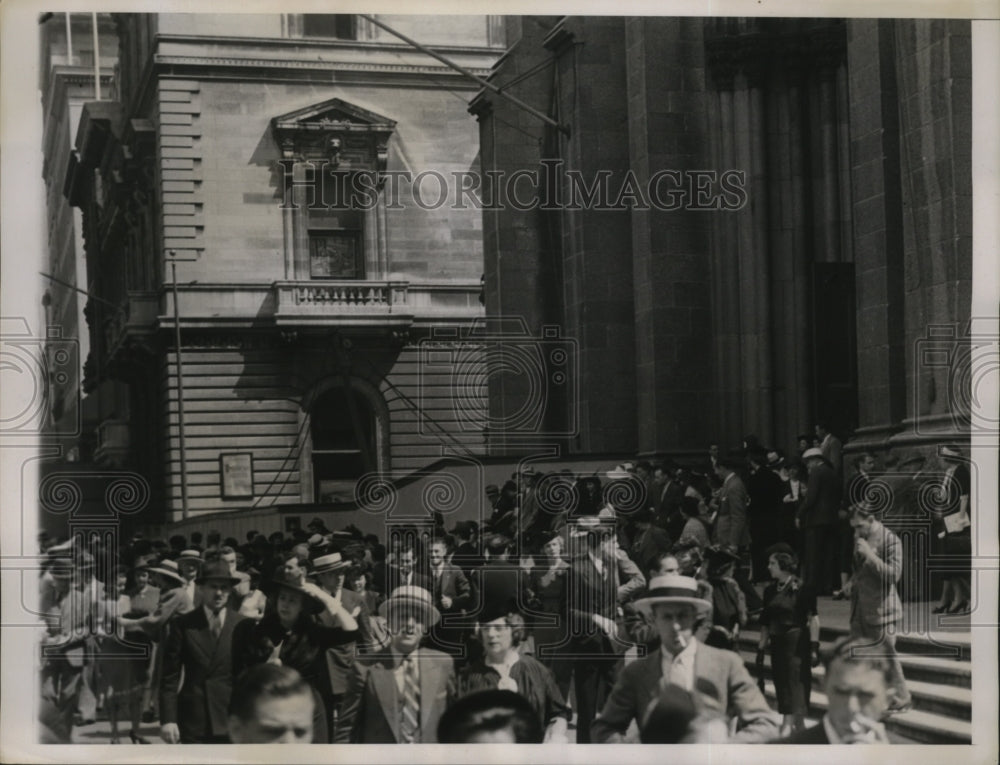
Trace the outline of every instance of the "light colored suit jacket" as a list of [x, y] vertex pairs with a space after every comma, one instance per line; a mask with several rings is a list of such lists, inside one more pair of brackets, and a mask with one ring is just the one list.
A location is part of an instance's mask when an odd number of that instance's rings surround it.
[[719, 507], [715, 530], [716, 542], [721, 545], [736, 548], [748, 546], [751, 542], [747, 520], [747, 511], [749, 504], [749, 496], [743, 481], [737, 474], [733, 473], [726, 478], [719, 495]]
[[902, 572], [902, 545], [898, 537], [876, 519], [865, 538], [876, 553], [877, 560], [872, 560], [855, 552], [853, 559], [851, 624], [861, 626], [865, 625], [872, 626], [889, 624], [901, 619], [902, 609], [896, 586]]
[[[347, 735], [352, 743], [401, 743], [400, 714], [401, 697], [397, 685], [392, 655], [387, 653], [357, 657], [353, 665], [351, 681], [338, 722], [337, 742], [346, 742]], [[455, 680], [453, 660], [449, 655], [432, 649], [418, 648], [417, 653], [419, 669], [421, 738], [420, 743], [436, 743], [438, 722], [447, 705], [448, 699], [454, 696]]]
[[[723, 709], [728, 717], [737, 719], [737, 731], [731, 740], [735, 742], [760, 743], [778, 738], [781, 717], [770, 709], [765, 699], [746, 669], [740, 656], [736, 653], [707, 646], [699, 642], [696, 649], [693, 692], [698, 693], [711, 706]], [[594, 741], [602, 743], [616, 743], [624, 741], [624, 736], [633, 718], [640, 723], [650, 703], [659, 696], [662, 676], [661, 654], [658, 650], [625, 666], [621, 672], [601, 712], [591, 725], [591, 736]]]

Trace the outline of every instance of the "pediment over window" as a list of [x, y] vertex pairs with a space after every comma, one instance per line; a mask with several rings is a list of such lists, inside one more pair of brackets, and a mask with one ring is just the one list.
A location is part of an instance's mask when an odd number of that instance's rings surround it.
[[386, 167], [388, 142], [395, 128], [395, 121], [337, 98], [272, 118], [272, 127], [283, 159], [296, 161], [313, 160], [327, 160], [332, 166], [345, 170], [369, 170], [384, 171]]

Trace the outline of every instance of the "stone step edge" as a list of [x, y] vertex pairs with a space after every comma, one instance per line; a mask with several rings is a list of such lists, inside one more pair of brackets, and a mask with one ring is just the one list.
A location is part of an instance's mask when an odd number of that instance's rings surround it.
[[[905, 666], [910, 663], [926, 668], [952, 672], [971, 677], [972, 671], [971, 660], [950, 657], [928, 656], [899, 651], [900, 662]], [[741, 632], [738, 640], [740, 647], [755, 653], [760, 634], [756, 631], [746, 630]], [[824, 641], [824, 648], [829, 646], [830, 641]]]
[[[928, 699], [947, 703], [967, 705], [971, 709], [973, 698], [972, 689], [961, 686], [945, 685], [922, 681], [907, 679], [907, 685], [912, 693]], [[815, 693], [816, 687], [816, 681], [825, 678], [825, 667], [821, 665], [812, 668]], [[746, 651], [741, 651], [740, 655], [748, 665], [753, 665], [755, 660], [755, 654], [748, 655]], [[771, 679], [771, 667], [769, 661], [764, 665], [767, 671], [766, 678]]]
[[[890, 716], [885, 722], [887, 728], [898, 728], [922, 731], [952, 739], [958, 738], [967, 743], [972, 743], [972, 726], [971, 722], [914, 709], [907, 712]], [[826, 711], [828, 707], [827, 696], [821, 691], [813, 690], [810, 700], [811, 705], [814, 709]], [[770, 700], [775, 698], [772, 685], [764, 695]]]

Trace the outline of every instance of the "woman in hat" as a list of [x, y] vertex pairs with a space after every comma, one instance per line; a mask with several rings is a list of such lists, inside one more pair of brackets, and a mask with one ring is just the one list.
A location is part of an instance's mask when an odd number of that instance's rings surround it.
[[712, 626], [709, 634], [705, 640], [706, 644], [729, 650], [734, 650], [740, 629], [746, 625], [748, 616], [746, 599], [733, 576], [735, 566], [740, 560], [737, 555], [723, 548], [715, 547], [707, 549], [707, 580], [711, 587], [711, 596], [713, 605]]
[[820, 629], [815, 590], [796, 576], [797, 559], [788, 544], [779, 543], [768, 549], [768, 569], [774, 581], [764, 590], [757, 661], [759, 668], [763, 663], [763, 652], [770, 645], [772, 675], [778, 704], [778, 711], [785, 716], [782, 727], [783, 734], [803, 729], [808, 708], [811, 685], [811, 668], [819, 663], [819, 639]]
[[149, 637], [140, 628], [133, 625], [126, 630], [125, 620], [143, 616], [148, 612], [135, 610], [128, 592], [129, 569], [124, 566], [117, 566], [113, 583], [114, 593], [108, 592], [108, 613], [114, 615], [116, 620], [111, 633], [102, 639], [101, 652], [98, 662], [99, 688], [105, 699], [105, 706], [111, 729], [111, 744], [119, 744], [118, 721], [126, 709], [131, 723], [130, 738], [133, 744], [149, 744], [139, 733], [142, 695], [147, 681]]
[[278, 572], [272, 583], [269, 600], [273, 605], [258, 623], [250, 618], [239, 623], [233, 636], [234, 678], [245, 668], [270, 661], [295, 669], [312, 686], [315, 703], [313, 743], [328, 743], [328, 725], [332, 692], [326, 664], [326, 649], [357, 640], [358, 623], [339, 601], [317, 585], [299, 578], [288, 577]]
[[933, 539], [931, 545], [931, 554], [948, 556], [962, 560], [962, 568], [948, 570], [943, 580], [941, 597], [938, 605], [932, 609], [932, 613], [964, 614], [969, 612], [971, 600], [971, 525], [970, 502], [971, 480], [968, 466], [957, 447], [946, 446], [940, 448], [940, 456], [949, 466], [941, 479], [942, 485], [939, 495], [943, 500], [941, 513], [935, 513], [932, 525]]
[[525, 623], [521, 615], [503, 608], [488, 605], [479, 616], [476, 631], [483, 648], [483, 656], [460, 670], [457, 676], [455, 698], [459, 699], [474, 692], [490, 689], [508, 690], [518, 693], [530, 702], [545, 733], [544, 742], [565, 742], [567, 725], [572, 713], [567, 705], [551, 671], [531, 656], [519, 654], [517, 647], [526, 637]]
[[546, 531], [539, 538], [539, 556], [530, 574], [530, 595], [538, 611], [556, 616], [556, 624], [534, 627], [535, 649], [540, 661], [551, 670], [564, 697], [568, 695], [572, 674], [572, 661], [559, 656], [552, 655], [552, 651], [566, 641], [567, 607], [567, 588], [570, 565], [563, 557], [563, 537], [554, 531]]

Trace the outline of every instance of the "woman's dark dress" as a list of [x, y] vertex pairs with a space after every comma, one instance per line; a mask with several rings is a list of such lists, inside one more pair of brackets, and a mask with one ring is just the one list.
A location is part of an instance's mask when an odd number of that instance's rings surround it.
[[[511, 677], [517, 684], [518, 688], [517, 692], [528, 700], [536, 712], [543, 731], [554, 718], [561, 716], [568, 720], [572, 718], [572, 713], [558, 687], [550, 670], [532, 657], [522, 655], [511, 668]], [[468, 665], [458, 673], [456, 687], [456, 699], [481, 690], [496, 689], [500, 680], [500, 674], [480, 660]]]
[[808, 626], [810, 616], [818, 613], [814, 588], [802, 584], [797, 578], [793, 578], [784, 589], [780, 589], [775, 581], [765, 589], [760, 624], [769, 628], [772, 673], [777, 697], [779, 714], [807, 714], [811, 687], [810, 641]]

